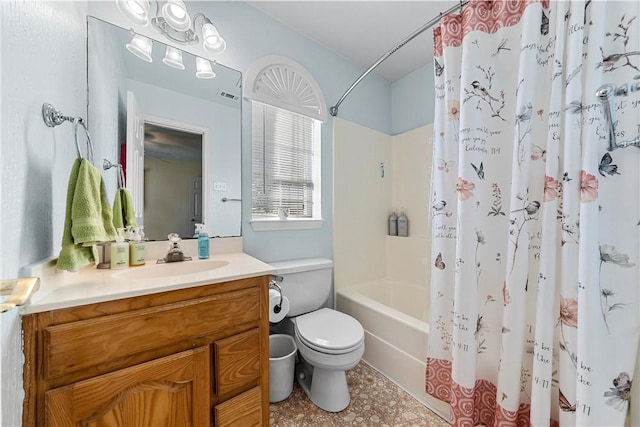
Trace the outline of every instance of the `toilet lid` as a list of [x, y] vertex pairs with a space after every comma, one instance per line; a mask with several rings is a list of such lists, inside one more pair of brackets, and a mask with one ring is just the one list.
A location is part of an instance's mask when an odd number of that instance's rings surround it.
[[342, 350], [349, 350], [359, 345], [364, 339], [364, 331], [360, 323], [352, 317], [346, 314], [328, 308], [324, 308], [301, 316], [296, 317], [296, 329], [299, 337], [307, 344], [311, 347], [321, 351], [327, 350], [331, 351]]

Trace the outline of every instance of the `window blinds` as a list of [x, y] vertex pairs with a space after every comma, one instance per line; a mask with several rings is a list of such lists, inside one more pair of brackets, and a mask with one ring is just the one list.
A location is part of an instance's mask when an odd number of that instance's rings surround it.
[[252, 166], [253, 216], [278, 216], [278, 208], [289, 208], [291, 217], [308, 218], [313, 217], [313, 156], [315, 120], [301, 115], [254, 101], [252, 105]]

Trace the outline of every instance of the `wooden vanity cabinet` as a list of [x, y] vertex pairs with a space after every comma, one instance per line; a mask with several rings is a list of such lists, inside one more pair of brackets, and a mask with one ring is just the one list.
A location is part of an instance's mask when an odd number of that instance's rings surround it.
[[25, 395], [23, 417], [23, 426], [218, 426], [267, 426], [269, 418], [268, 335], [268, 276], [257, 277], [32, 314], [23, 316], [24, 350], [25, 354], [24, 375]]

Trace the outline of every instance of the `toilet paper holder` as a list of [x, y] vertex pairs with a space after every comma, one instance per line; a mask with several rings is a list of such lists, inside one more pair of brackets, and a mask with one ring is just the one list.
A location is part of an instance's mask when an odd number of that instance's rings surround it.
[[279, 313], [282, 307], [283, 297], [282, 290], [280, 286], [279, 286], [277, 282], [282, 282], [283, 278], [282, 276], [278, 276], [274, 275], [269, 283], [269, 287], [270, 289], [274, 289], [278, 291], [280, 298], [279, 303], [274, 307], [274, 311], [275, 313]]

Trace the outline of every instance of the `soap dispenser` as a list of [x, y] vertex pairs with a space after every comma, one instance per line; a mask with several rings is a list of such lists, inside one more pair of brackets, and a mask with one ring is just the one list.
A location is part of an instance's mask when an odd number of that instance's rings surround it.
[[397, 215], [395, 211], [393, 211], [391, 215], [389, 217], [389, 230], [388, 234], [391, 236], [397, 236], [398, 234], [398, 219]]
[[125, 242], [124, 235], [124, 228], [118, 228], [116, 237], [115, 242], [111, 243], [111, 269], [121, 269], [129, 267], [129, 244]]
[[145, 244], [142, 240], [142, 233], [140, 229], [135, 229], [132, 235], [132, 239], [130, 242], [130, 247], [129, 251], [130, 257], [130, 266], [139, 266], [145, 264]]
[[402, 212], [398, 218], [398, 236], [407, 237], [408, 235], [408, 219], [404, 211], [400, 211]]
[[198, 239], [198, 253], [199, 259], [208, 259], [210, 254], [209, 241], [209, 236], [204, 228], [204, 224], [195, 224], [195, 233]]

